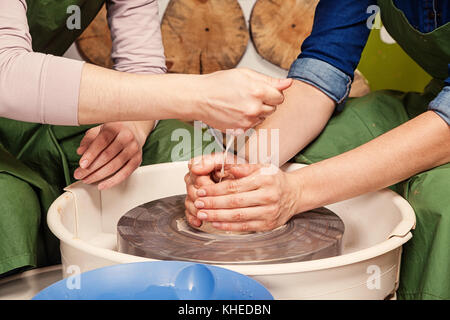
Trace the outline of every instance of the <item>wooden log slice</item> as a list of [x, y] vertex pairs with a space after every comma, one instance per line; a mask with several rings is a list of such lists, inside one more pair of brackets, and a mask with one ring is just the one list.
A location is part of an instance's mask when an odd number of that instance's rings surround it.
[[104, 5], [96, 17], [88, 27], [81, 35], [76, 42], [78, 50], [83, 59], [90, 63], [108, 68], [113, 68], [113, 63], [111, 59], [112, 42], [108, 25], [107, 18], [106, 8]]
[[[288, 70], [297, 57], [301, 52], [301, 46], [303, 42], [310, 34], [312, 30], [315, 10], [319, 0], [258, 0], [253, 8], [250, 20], [250, 31], [252, 40], [257, 51], [263, 58], [276, 65], [286, 70]], [[351, 97], [360, 97], [370, 92], [370, 88], [366, 79], [359, 71], [356, 71], [354, 80], [350, 94]]]
[[162, 30], [167, 66], [169, 71], [175, 73], [204, 74], [226, 69], [234, 68], [240, 61], [247, 47], [249, 36], [243, 12], [237, 0], [171, 0], [164, 15], [162, 23]]
[[312, 29], [315, 10], [319, 0], [258, 0], [253, 8], [250, 20], [251, 37], [257, 51], [263, 58], [276, 65], [286, 70], [288, 70], [293, 62], [300, 53], [300, 47], [303, 42], [310, 34]]

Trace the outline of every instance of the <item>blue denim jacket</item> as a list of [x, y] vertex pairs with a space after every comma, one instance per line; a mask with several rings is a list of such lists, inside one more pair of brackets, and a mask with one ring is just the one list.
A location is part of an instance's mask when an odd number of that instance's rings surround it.
[[[288, 77], [304, 81], [317, 87], [339, 104], [343, 102], [348, 95], [353, 77], [370, 32], [367, 22], [372, 13], [367, 13], [369, 6], [376, 5], [377, 0], [321, 0], [317, 6], [314, 25], [312, 33], [304, 42], [302, 46], [302, 52], [296, 61], [291, 66]], [[421, 32], [430, 32], [450, 21], [450, 0], [394, 0], [395, 5], [404, 12], [410, 23]], [[449, 77], [445, 80], [446, 85], [439, 95], [430, 103], [430, 109], [436, 112], [450, 125], [450, 63], [449, 65]]]

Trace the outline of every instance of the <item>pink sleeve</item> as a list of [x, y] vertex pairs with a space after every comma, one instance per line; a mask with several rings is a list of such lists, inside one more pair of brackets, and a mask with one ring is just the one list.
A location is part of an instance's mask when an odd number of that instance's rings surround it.
[[0, 0], [0, 117], [10, 118], [23, 121], [64, 125], [78, 125], [78, 98], [83, 62], [33, 52], [26, 14], [27, 6], [25, 0]]
[[160, 23], [157, 0], [107, 0], [108, 18], [113, 43], [112, 54], [112, 59], [114, 63], [114, 68], [119, 71], [134, 73], [166, 73], [166, 69], [163, 45], [160, 27]]

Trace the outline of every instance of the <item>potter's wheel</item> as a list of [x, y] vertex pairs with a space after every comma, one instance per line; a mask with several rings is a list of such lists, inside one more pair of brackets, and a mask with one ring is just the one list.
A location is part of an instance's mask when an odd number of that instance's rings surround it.
[[119, 252], [160, 260], [169, 260], [190, 261], [215, 264], [260, 264], [297, 262], [325, 258], [335, 256], [341, 253], [344, 224], [338, 216], [326, 208], [320, 208], [298, 215], [292, 219], [284, 226], [271, 231], [244, 235], [218, 235], [208, 234], [190, 227], [184, 218], [184, 194], [156, 200], [137, 207], [126, 213], [118, 222], [118, 248]]

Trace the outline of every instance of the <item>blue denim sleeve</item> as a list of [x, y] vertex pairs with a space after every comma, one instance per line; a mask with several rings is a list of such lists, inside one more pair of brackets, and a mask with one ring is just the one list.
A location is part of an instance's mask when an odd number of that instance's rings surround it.
[[448, 64], [448, 72], [449, 76], [445, 81], [445, 86], [443, 89], [435, 99], [431, 102], [429, 106], [429, 110], [431, 110], [437, 113], [446, 123], [450, 125], [450, 64]]
[[448, 125], [450, 125], [450, 85], [448, 85], [444, 87], [444, 88], [440, 93], [430, 104], [429, 109], [432, 110], [438, 114], [443, 120], [447, 122]]
[[347, 97], [354, 74], [370, 32], [367, 23], [373, 12], [367, 9], [372, 5], [376, 4], [376, 0], [321, 0], [317, 6], [312, 33], [304, 42], [302, 46], [302, 52], [297, 59], [291, 66], [288, 77], [304, 81], [317, 87], [339, 104]]

